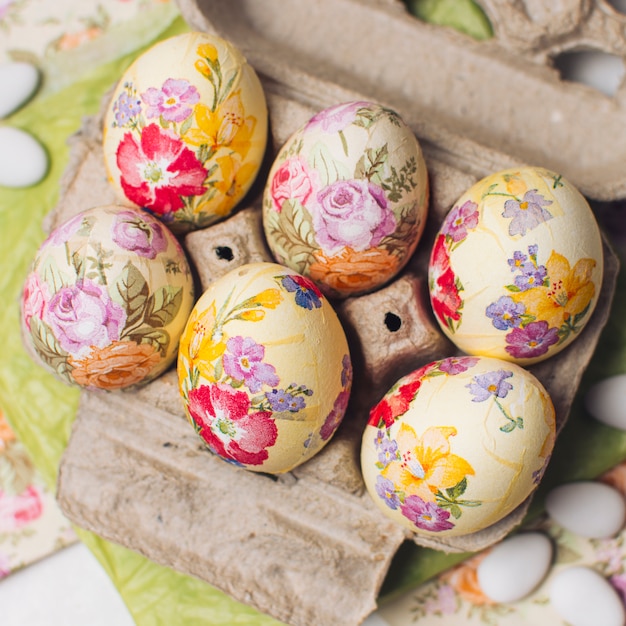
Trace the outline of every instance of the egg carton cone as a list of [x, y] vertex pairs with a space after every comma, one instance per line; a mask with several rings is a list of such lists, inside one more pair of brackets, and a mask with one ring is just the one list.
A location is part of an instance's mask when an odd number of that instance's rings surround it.
[[[72, 522], [174, 569], [198, 577], [240, 601], [291, 625], [359, 625], [374, 608], [381, 585], [404, 540], [447, 552], [473, 552], [494, 544], [521, 524], [531, 498], [495, 525], [471, 535], [442, 539], [420, 537], [395, 525], [376, 508], [364, 487], [359, 464], [361, 437], [371, 407], [397, 379], [427, 362], [459, 353], [440, 331], [429, 306], [426, 271], [431, 245], [443, 217], [462, 193], [485, 174], [528, 163], [562, 171], [590, 198], [611, 199], [624, 195], [621, 167], [606, 162], [620, 152], [621, 102], [579, 85], [566, 84], [545, 64], [552, 50], [585, 33], [585, 41], [597, 30], [598, 13], [619, 17], [588, 3], [551, 3], [555, 24], [570, 5], [585, 6], [580, 22], [565, 35], [549, 20], [552, 30], [538, 27], [539, 3], [489, 3], [497, 40], [480, 44], [449, 30], [424, 24], [407, 14], [400, 2], [356, 0], [267, 2], [211, 1], [196, 3], [180, 0], [180, 9], [192, 28], [221, 35], [240, 47], [260, 76], [268, 102], [271, 133], [268, 164], [292, 132], [322, 108], [347, 100], [375, 100], [397, 109], [419, 139], [427, 161], [431, 191], [428, 224], [413, 260], [393, 282], [370, 294], [332, 302], [348, 335], [355, 377], [350, 406], [336, 435], [318, 455], [285, 475], [271, 477], [235, 468], [211, 454], [186, 420], [174, 370], [138, 390], [115, 392], [82, 392], [76, 421], [60, 466], [57, 495], [62, 510]], [[238, 210], [222, 223], [188, 234], [182, 242], [198, 275], [199, 291], [242, 263], [272, 260], [260, 229], [263, 173]], [[558, 433], [566, 422], [575, 393], [609, 315], [618, 269], [617, 258], [605, 241], [603, 286], [592, 317], [575, 342], [554, 357], [529, 368], [545, 387], [555, 404]], [[71, 161], [62, 180], [60, 202], [44, 224], [48, 230], [84, 209], [117, 201], [103, 166], [102, 115], [85, 120], [81, 131], [71, 139]], [[509, 40], [502, 22], [514, 11], [545, 34]], [[568, 132], [541, 117], [556, 107], [572, 124]], [[519, 93], [528, 93], [528, 106], [520, 106]], [[580, 148], [587, 141], [606, 145], [587, 146], [593, 157]], [[605, 116], [612, 131], [600, 127]]]

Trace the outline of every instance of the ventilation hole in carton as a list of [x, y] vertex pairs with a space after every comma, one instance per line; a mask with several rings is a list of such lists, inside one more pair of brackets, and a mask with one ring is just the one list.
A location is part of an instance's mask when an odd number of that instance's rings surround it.
[[232, 249], [227, 246], [219, 246], [215, 248], [215, 254], [220, 260], [231, 261], [235, 258]]
[[553, 59], [554, 66], [559, 72], [563, 80], [580, 83], [594, 88], [608, 96], [614, 96], [621, 84], [626, 70], [623, 59], [618, 56], [598, 50], [579, 50], [563, 52]]
[[625, 14], [626, 14], [626, 0], [606, 0], [608, 5], [609, 5], [615, 10], [620, 13]]
[[390, 332], [395, 332], [399, 330], [402, 323], [401, 318], [397, 315], [391, 312], [387, 312], [385, 316], [384, 321], [385, 325]]

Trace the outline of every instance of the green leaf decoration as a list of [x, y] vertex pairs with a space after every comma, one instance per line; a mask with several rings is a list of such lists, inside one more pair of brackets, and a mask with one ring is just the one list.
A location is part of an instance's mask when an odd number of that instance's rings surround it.
[[188, 132], [191, 127], [193, 123], [193, 119], [194, 119], [192, 114], [190, 114], [184, 121], [180, 127], [179, 132], [180, 135], [184, 135]]
[[289, 257], [296, 270], [302, 273], [315, 260], [311, 251], [319, 248], [316, 241], [309, 212], [294, 201], [285, 201], [282, 206], [280, 222], [278, 218], [278, 214], [274, 212], [269, 212], [267, 223], [269, 236], [275, 243], [278, 248], [283, 250], [285, 255]]
[[320, 141], [313, 146], [310, 153], [310, 166], [320, 174], [320, 180], [323, 187], [328, 185], [337, 180], [347, 180], [351, 178], [351, 173], [343, 163], [336, 161], [331, 150], [326, 143]]
[[455, 519], [459, 519], [461, 516], [462, 512], [460, 507], [456, 504], [452, 504], [449, 508], [450, 513]]
[[153, 327], [164, 327], [173, 321], [181, 308], [183, 297], [183, 292], [182, 288], [175, 288], [169, 285], [159, 289], [149, 296], [148, 301], [146, 314], [144, 317], [144, 322]]
[[48, 325], [36, 317], [31, 317], [30, 322], [31, 339], [40, 359], [60, 376], [72, 384], [73, 380], [70, 375], [71, 369], [67, 362], [69, 355], [58, 343], [54, 334]]
[[134, 341], [138, 344], [142, 344], [148, 343], [152, 344], [156, 351], [160, 353], [162, 357], [165, 357], [171, 339], [169, 333], [163, 329], [159, 328], [141, 327], [132, 332], [129, 336], [130, 340]]
[[504, 425], [499, 428], [499, 430], [505, 433], [509, 433], [513, 431], [517, 426], [516, 422], [514, 421], [507, 421]]
[[143, 317], [149, 295], [149, 287], [140, 270], [128, 260], [121, 273], [114, 282], [114, 286], [123, 303], [127, 317], [126, 326], [130, 327], [138, 323]]
[[465, 492], [467, 488], [467, 479], [465, 476], [462, 480], [453, 487], [446, 490], [448, 497], [455, 500]]
[[357, 163], [355, 169], [355, 178], [366, 179], [381, 185], [384, 167], [388, 160], [388, 148], [386, 143], [379, 149], [367, 149]]

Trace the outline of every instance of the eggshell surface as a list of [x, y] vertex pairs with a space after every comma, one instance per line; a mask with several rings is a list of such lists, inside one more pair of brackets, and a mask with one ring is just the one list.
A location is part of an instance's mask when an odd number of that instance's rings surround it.
[[162, 373], [175, 361], [179, 339], [194, 302], [193, 281], [184, 252], [172, 233], [158, 220], [145, 212], [118, 206], [105, 206], [87, 210], [71, 218], [54, 230], [39, 248], [24, 286], [21, 305], [22, 330], [25, 344], [40, 363], [65, 383], [91, 389], [115, 390], [147, 382]]
[[205, 227], [230, 213], [252, 185], [262, 162], [267, 139], [267, 106], [262, 86], [255, 72], [238, 49], [220, 37], [192, 31], [158, 43], [138, 58], [123, 75], [112, 96], [104, 121], [103, 146], [110, 181], [125, 201], [148, 210], [167, 223], [175, 233]]
[[417, 138], [395, 112], [375, 103], [356, 101], [339, 104], [319, 112], [289, 138], [276, 157], [269, 174], [263, 201], [263, 224], [268, 244], [276, 260], [309, 277], [330, 297], [346, 297], [368, 292], [386, 283], [404, 267], [417, 245], [425, 226], [429, 189], [425, 162]]
[[587, 202], [572, 184], [556, 173], [535, 166], [498, 172], [479, 181], [460, 198], [446, 217], [435, 239], [429, 266], [429, 287], [433, 311], [444, 333], [464, 352], [514, 361], [526, 365], [545, 359], [559, 352], [577, 337], [591, 316], [601, 290], [603, 271], [602, 239], [595, 218]]
[[493, 358], [464, 356], [448, 358], [430, 363], [399, 380], [372, 410], [362, 439], [361, 464], [366, 486], [375, 503], [386, 515], [417, 534], [445, 536], [458, 536], [482, 530], [506, 516], [532, 493], [542, 476], [554, 445], [555, 433], [555, 414], [551, 399], [539, 381], [526, 370], [514, 364]]
[[346, 337], [334, 310], [312, 281], [283, 266], [271, 263], [252, 263], [233, 270], [211, 284], [194, 307], [181, 340], [178, 364], [180, 390], [190, 423], [212, 452], [235, 465], [255, 471], [281, 473], [290, 470], [313, 456], [329, 441], [343, 418], [349, 399], [352, 381], [352, 367]]

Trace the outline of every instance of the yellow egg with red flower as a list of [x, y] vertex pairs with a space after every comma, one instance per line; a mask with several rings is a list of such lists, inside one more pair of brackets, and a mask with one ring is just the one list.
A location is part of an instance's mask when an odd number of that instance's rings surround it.
[[267, 138], [267, 106], [262, 86], [256, 73], [236, 47], [219, 37], [193, 31], [161, 41], [137, 58], [121, 78], [111, 98], [104, 121], [103, 142], [105, 161], [110, 181], [122, 200], [150, 211], [164, 221], [177, 233], [204, 227], [230, 214], [253, 184], [263, 159]]

